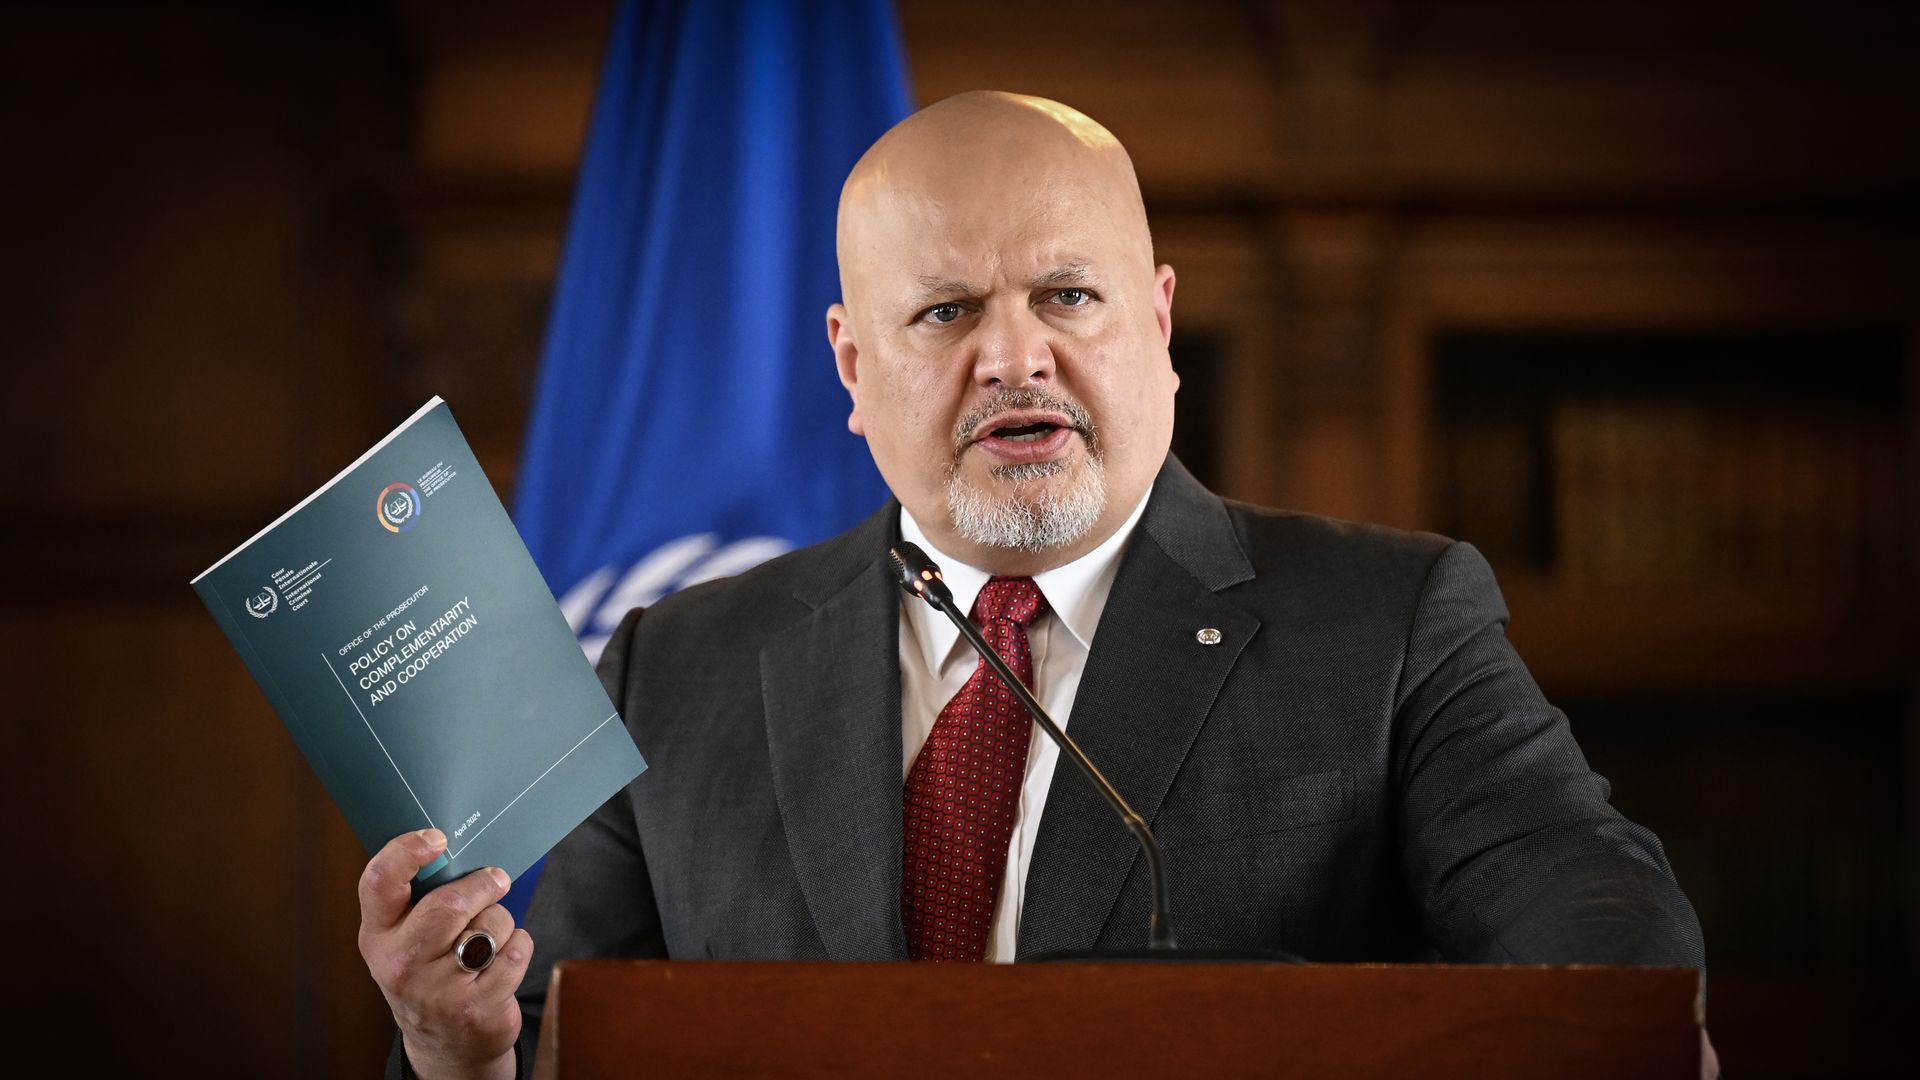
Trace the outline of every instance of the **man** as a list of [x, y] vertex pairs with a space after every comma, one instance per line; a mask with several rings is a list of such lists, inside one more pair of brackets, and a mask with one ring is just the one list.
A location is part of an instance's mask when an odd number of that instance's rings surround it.
[[[1149, 897], [1132, 839], [1079, 776], [1055, 776], [1056, 752], [980, 673], [952, 627], [896, 589], [883, 555], [901, 537], [921, 543], [1048, 706], [1155, 829], [1165, 849], [1182, 944], [1217, 951], [1289, 950], [1311, 959], [1702, 964], [1698, 926], [1652, 835], [1623, 819], [1503, 637], [1505, 610], [1483, 559], [1447, 540], [1223, 503], [1168, 457], [1177, 379], [1167, 354], [1175, 273], [1157, 265], [1129, 158], [1100, 125], [1054, 101], [968, 93], [905, 120], [867, 152], [844, 186], [838, 232], [843, 295], [826, 324], [852, 417], [898, 501], [846, 535], [630, 614], [605, 651], [601, 674], [652, 768], [555, 849], [523, 931], [497, 905], [505, 880], [476, 873], [407, 908], [407, 881], [445, 838], [402, 836], [375, 857], [362, 880], [362, 951], [394, 1009], [406, 1055], [420, 1076], [509, 1075], [528, 1063], [550, 965], [571, 956], [995, 960], [1144, 942]], [[499, 959], [476, 977], [448, 955], [468, 926], [502, 941]], [[715, 417], [715, 452], [724, 452], [726, 417]]]

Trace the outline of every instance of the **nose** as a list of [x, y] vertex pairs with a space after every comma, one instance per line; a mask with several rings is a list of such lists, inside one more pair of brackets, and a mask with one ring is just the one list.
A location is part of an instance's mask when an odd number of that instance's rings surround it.
[[1015, 387], [1051, 381], [1055, 368], [1052, 335], [1044, 322], [1026, 304], [988, 310], [975, 337], [974, 380], [982, 387], [1002, 385]]

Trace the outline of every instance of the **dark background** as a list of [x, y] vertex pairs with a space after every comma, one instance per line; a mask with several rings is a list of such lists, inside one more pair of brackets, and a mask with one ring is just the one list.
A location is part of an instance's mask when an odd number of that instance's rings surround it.
[[[1660, 832], [1705, 924], [1711, 967], [1709, 1020], [1731, 1076], [1833, 1075], [1899, 1063], [1894, 1040], [1916, 1005], [1916, 517], [1920, 454], [1915, 261], [1920, 40], [1912, 4], [1784, 3], [904, 3], [899, 11], [919, 101], [984, 86], [1056, 96], [1109, 125], [1135, 156], [1162, 258], [1178, 267], [1179, 450], [1221, 492], [1256, 501], [1451, 533], [1482, 545], [1508, 589], [1515, 640], [1628, 811]], [[0, 474], [0, 651], [10, 712], [7, 903], [22, 1045], [37, 1059], [150, 1071], [183, 1058], [231, 1075], [360, 1076], [376, 1068], [390, 1028], [354, 947], [353, 883], [364, 857], [185, 582], [320, 483], [434, 392], [449, 398], [497, 486], [510, 496], [532, 372], [606, 23], [606, 5], [421, 2], [394, 5], [46, 4], [0, 14], [5, 462]]]

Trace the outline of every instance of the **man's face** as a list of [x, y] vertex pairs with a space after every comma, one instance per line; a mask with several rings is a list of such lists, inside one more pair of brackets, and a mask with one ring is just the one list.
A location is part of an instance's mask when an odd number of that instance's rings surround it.
[[841, 252], [847, 303], [828, 313], [840, 374], [854, 401], [849, 427], [864, 436], [888, 485], [939, 545], [974, 564], [999, 573], [1030, 573], [1072, 560], [1110, 536], [1148, 489], [1170, 444], [1175, 377], [1167, 355], [1173, 271], [1154, 267], [1139, 215], [1108, 177], [1029, 163], [1026, 168], [974, 172], [961, 183], [903, 184], [868, 193]]

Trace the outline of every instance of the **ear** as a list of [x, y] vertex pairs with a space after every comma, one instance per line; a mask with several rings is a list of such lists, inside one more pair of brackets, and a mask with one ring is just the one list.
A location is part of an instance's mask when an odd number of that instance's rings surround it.
[[1163, 340], [1163, 345], [1170, 344], [1171, 332], [1171, 307], [1175, 286], [1175, 272], [1170, 265], [1163, 264], [1157, 267], [1153, 293], [1153, 304], [1155, 315]]
[[849, 431], [856, 435], [865, 436], [859, 411], [856, 391], [859, 353], [848, 311], [842, 303], [836, 303], [830, 306], [826, 314], [826, 325], [830, 345], [833, 349], [838, 378], [854, 403], [847, 420]]

